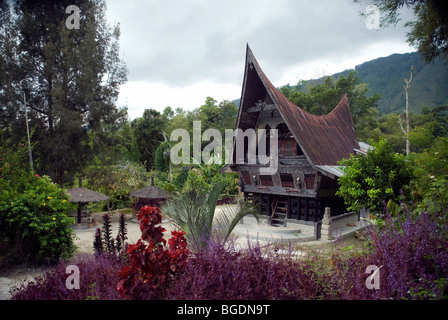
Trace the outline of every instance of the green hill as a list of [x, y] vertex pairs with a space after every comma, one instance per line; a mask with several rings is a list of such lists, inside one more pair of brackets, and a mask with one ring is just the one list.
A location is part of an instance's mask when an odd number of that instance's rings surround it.
[[[409, 92], [410, 109], [418, 114], [423, 106], [433, 108], [443, 105], [448, 105], [448, 65], [438, 59], [433, 63], [426, 64], [423, 59], [418, 53], [414, 52], [415, 53], [395, 54], [385, 57], [372, 60], [356, 66], [355, 69], [362, 82], [369, 84], [370, 94], [377, 93], [382, 95], [378, 105], [378, 110], [382, 113], [388, 113], [402, 111], [405, 106], [405, 100], [404, 79], [409, 78], [411, 66], [414, 65], [414, 75]], [[350, 71], [349, 69], [331, 76], [337, 78], [341, 75], [347, 76]], [[316, 84], [322, 79], [308, 81], [309, 84]]]

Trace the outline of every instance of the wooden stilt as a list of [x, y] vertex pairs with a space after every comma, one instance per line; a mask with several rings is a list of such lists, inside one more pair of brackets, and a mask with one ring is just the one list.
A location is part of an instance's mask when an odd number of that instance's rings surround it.
[[309, 219], [309, 199], [307, 198], [305, 198], [305, 221], [308, 221]]

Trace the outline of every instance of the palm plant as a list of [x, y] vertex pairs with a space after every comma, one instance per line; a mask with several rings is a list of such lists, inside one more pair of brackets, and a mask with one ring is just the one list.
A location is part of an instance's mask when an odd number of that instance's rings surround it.
[[178, 227], [185, 231], [188, 242], [193, 250], [198, 251], [202, 249], [206, 249], [209, 242], [214, 241], [224, 244], [239, 221], [246, 215], [253, 215], [258, 221], [259, 217], [258, 207], [255, 203], [245, 202], [240, 205], [236, 206], [227, 205], [222, 207], [220, 214], [216, 214], [216, 207], [219, 196], [226, 186], [226, 181], [220, 181], [213, 184], [208, 192], [204, 192], [195, 190], [190, 190], [182, 194], [179, 193], [170, 198], [162, 207], [162, 212], [171, 218]]

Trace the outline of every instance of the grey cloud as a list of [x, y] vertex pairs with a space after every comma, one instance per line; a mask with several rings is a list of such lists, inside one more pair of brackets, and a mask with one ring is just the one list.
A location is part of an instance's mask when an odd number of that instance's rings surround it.
[[351, 0], [301, 1], [293, 0], [271, 1], [239, 0], [217, 1], [183, 1], [179, 0], [165, 1], [129, 1], [109, 0], [108, 4], [109, 16], [120, 23], [122, 31], [120, 45], [130, 72], [129, 78], [134, 81], [162, 82], [171, 86], [185, 86], [202, 81], [229, 82], [240, 83], [246, 42], [250, 44], [260, 63], [269, 65], [270, 77], [274, 78], [279, 77], [291, 66], [316, 58], [349, 57], [356, 54], [360, 48], [385, 39], [396, 39], [396, 41], [405, 41], [405, 31], [400, 27], [377, 31], [367, 29], [358, 13], [364, 4], [356, 5]]

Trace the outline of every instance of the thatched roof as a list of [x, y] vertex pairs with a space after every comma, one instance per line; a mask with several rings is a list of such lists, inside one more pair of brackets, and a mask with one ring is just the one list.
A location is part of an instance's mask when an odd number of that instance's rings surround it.
[[167, 192], [157, 187], [153, 186], [148, 186], [150, 187], [147, 187], [135, 190], [130, 193], [130, 196], [141, 198], [152, 199], [165, 199], [170, 195]]
[[98, 202], [103, 201], [109, 199], [107, 196], [89, 189], [85, 188], [73, 188], [68, 190], [67, 189], [67, 194], [71, 195], [70, 196], [70, 200], [68, 200], [75, 203], [79, 203]]

